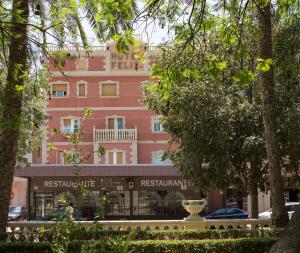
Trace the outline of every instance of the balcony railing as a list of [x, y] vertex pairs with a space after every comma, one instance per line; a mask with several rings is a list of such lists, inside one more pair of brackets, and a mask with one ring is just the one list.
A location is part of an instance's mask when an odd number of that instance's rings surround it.
[[136, 140], [137, 138], [137, 129], [95, 129], [95, 127], [93, 133], [94, 141], [101, 141], [128, 140]]
[[[49, 52], [62, 51], [72, 52], [85, 51], [107, 51], [109, 50], [109, 46], [104, 46], [106, 45], [100, 46], [89, 46], [86, 48], [82, 46], [70, 45], [68, 45], [63, 47], [55, 46], [48, 46], [47, 49]], [[149, 46], [145, 48], [148, 51], [156, 51], [160, 48], [157, 46]]]

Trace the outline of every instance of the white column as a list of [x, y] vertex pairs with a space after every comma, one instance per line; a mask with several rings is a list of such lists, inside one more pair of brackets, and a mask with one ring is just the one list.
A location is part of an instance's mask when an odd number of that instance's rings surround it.
[[132, 140], [131, 149], [131, 163], [133, 164], [137, 164], [137, 142], [135, 139], [133, 142]]
[[93, 151], [94, 151], [93, 154], [93, 163], [95, 164], [99, 164], [99, 156], [98, 151], [99, 147], [99, 143], [94, 142], [93, 146], [94, 144]]

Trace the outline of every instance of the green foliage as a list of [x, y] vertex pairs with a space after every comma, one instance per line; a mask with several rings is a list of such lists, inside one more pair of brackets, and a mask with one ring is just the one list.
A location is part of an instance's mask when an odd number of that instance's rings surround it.
[[270, 70], [270, 67], [273, 61], [273, 60], [269, 58], [267, 59], [257, 58], [258, 65], [257, 63], [256, 69], [263, 72], [266, 72]]
[[242, 238], [240, 239], [231, 239], [201, 240], [171, 240], [153, 241], [149, 240], [147, 241], [135, 241], [131, 243], [130, 248], [134, 249], [133, 253], [134, 252], [144, 253], [159, 253], [168, 252], [177, 253], [186, 252], [193, 253], [191, 252], [204, 253], [264, 253], [269, 250], [272, 245], [277, 241], [277, 238]]
[[71, 240], [105, 240], [108, 238], [127, 238], [130, 234], [130, 238], [135, 241], [140, 240], [187, 240], [191, 239], [195, 240], [212, 239], [225, 239], [261, 237], [265, 238], [272, 237], [278, 237], [282, 231], [282, 229], [250, 229], [220, 229], [222, 230], [214, 229], [192, 230], [169, 230], [147, 231], [136, 231], [132, 232], [126, 231], [112, 231], [100, 229], [96, 231], [92, 229], [88, 231], [78, 228], [80, 229], [73, 230], [71, 234]]
[[[108, 252], [115, 253], [127, 252], [152, 253], [157, 253], [170, 252], [174, 253], [178, 252], [217, 253], [264, 253], [269, 250], [272, 245], [279, 239], [276, 238], [241, 238], [237, 239], [226, 239], [204, 240], [157, 240], [135, 241], [114, 240], [100, 241], [88, 241], [83, 244], [75, 241], [70, 244], [68, 250], [69, 253], [81, 253], [79, 252], [102, 253]], [[0, 243], [0, 252], [11, 253], [50, 253], [52, 252], [50, 243], [27, 243]]]

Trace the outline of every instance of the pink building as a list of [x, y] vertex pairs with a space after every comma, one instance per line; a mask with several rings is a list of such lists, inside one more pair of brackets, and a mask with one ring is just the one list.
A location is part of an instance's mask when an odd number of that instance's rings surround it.
[[[77, 201], [74, 191], [78, 183], [74, 174], [72, 165], [68, 164], [61, 151], [74, 148], [65, 136], [67, 132], [72, 132], [79, 128], [83, 129], [84, 137], [80, 145], [80, 151], [84, 154], [88, 154], [87, 158], [81, 166], [80, 176], [82, 182], [89, 190], [84, 202], [85, 210], [83, 216], [90, 216], [100, 207], [97, 198], [109, 191], [112, 201], [107, 211], [108, 218], [132, 218], [136, 217], [149, 218], [153, 217], [172, 218], [185, 216], [184, 210], [180, 204], [183, 199], [199, 198], [201, 194], [184, 179], [170, 161], [161, 159], [162, 154], [168, 147], [168, 137], [159, 121], [159, 116], [147, 110], [142, 102], [144, 94], [142, 86], [149, 84], [150, 69], [155, 57], [155, 47], [146, 47], [138, 50], [146, 51], [144, 61], [137, 59], [133, 50], [124, 55], [118, 55], [114, 44], [92, 47], [88, 54], [80, 48], [70, 47], [65, 48], [70, 55], [63, 61], [64, 67], [60, 69], [50, 62], [49, 68], [53, 75], [49, 81], [50, 93], [46, 108], [48, 116], [47, 129], [47, 137], [39, 150], [31, 156], [32, 167], [18, 171], [17, 175], [29, 178], [30, 199], [29, 197], [30, 214], [32, 218], [45, 216], [59, 205], [59, 197], [65, 195], [68, 201], [75, 205]], [[209, 210], [214, 209], [222, 204], [222, 195], [215, 193], [209, 193]], [[83, 111], [86, 107], [92, 109], [92, 117], [83, 118]], [[97, 151], [100, 144], [105, 148], [105, 155], [100, 157]], [[58, 148], [49, 151], [47, 147], [51, 142]], [[58, 131], [55, 135], [51, 133], [54, 128]], [[49, 48], [54, 52], [59, 48]]]

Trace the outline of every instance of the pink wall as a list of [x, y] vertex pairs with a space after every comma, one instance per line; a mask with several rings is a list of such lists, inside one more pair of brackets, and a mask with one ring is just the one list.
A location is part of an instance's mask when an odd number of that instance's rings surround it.
[[[69, 92], [67, 97], [52, 97], [48, 101], [47, 107], [49, 119], [48, 124], [48, 131], [55, 127], [59, 132], [54, 135], [48, 134], [47, 143], [54, 142], [59, 149], [70, 149], [71, 147], [66, 144], [68, 140], [61, 132], [61, 118], [70, 116], [80, 118], [80, 123], [85, 133], [81, 147], [83, 152], [93, 153], [93, 126], [97, 129], [106, 129], [106, 117], [117, 115], [125, 118], [125, 129], [137, 129], [137, 159], [138, 163], [146, 164], [152, 162], [152, 152], [168, 148], [168, 144], [160, 144], [169, 139], [167, 133], [156, 133], [152, 131], [152, 119], [155, 114], [144, 109], [144, 106], [141, 101], [143, 98], [143, 93], [141, 89], [141, 82], [148, 80], [148, 72], [142, 75], [138, 72], [130, 70], [131, 76], [124, 72], [119, 74], [115, 71], [109, 72], [105, 69], [105, 65], [111, 65], [106, 60], [104, 56], [91, 55], [88, 60], [88, 70], [84, 72], [93, 71], [103, 71], [106, 75], [92, 76], [72, 76], [52, 77], [49, 82], [57, 82], [61, 81], [69, 83]], [[106, 98], [100, 97], [100, 82], [111, 80], [118, 82], [119, 96], [115, 98]], [[106, 150], [118, 149], [126, 151], [126, 163], [132, 163], [132, 147], [130, 142], [125, 143], [102, 143]], [[87, 97], [81, 98], [77, 97], [77, 82], [84, 81], [87, 83]], [[48, 163], [60, 163], [60, 157], [57, 150], [49, 151], [47, 157]], [[68, 71], [76, 71], [76, 60], [67, 59], [66, 64], [63, 70]], [[82, 109], [87, 107], [93, 107], [93, 115], [82, 122], [83, 116]], [[49, 71], [59, 71], [50, 60], [49, 67]], [[149, 66], [153, 64], [155, 58], [150, 54], [148, 60]], [[87, 162], [93, 163], [93, 155], [91, 155]], [[99, 160], [101, 164], [105, 162], [103, 156]]]

